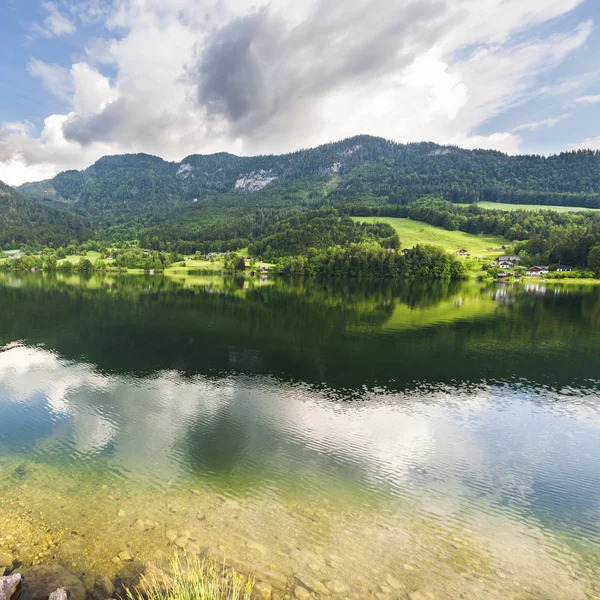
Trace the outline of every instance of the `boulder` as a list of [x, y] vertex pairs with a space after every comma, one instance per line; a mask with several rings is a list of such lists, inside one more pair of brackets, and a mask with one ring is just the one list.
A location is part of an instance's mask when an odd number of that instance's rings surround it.
[[58, 589], [50, 594], [48, 600], [68, 600], [67, 592], [66, 592], [65, 588], [58, 588]]
[[300, 586], [297, 586], [294, 591], [294, 597], [298, 600], [310, 600], [311, 596], [310, 592], [306, 589]]
[[322, 582], [313, 577], [306, 574], [299, 574], [295, 577], [301, 585], [309, 590], [318, 594], [322, 596], [329, 596], [330, 594], [329, 590], [325, 586]]
[[257, 569], [255, 572], [255, 577], [257, 581], [261, 581], [269, 584], [274, 588], [278, 590], [284, 591], [287, 586], [287, 578], [282, 574], [276, 571], [268, 570]]
[[256, 598], [262, 600], [270, 600], [272, 596], [272, 587], [269, 583], [265, 582], [257, 582], [254, 586], [253, 591]]
[[13, 557], [11, 554], [7, 553], [0, 553], [0, 568], [2, 568], [11, 569], [13, 565]]
[[9, 576], [0, 577], [0, 600], [10, 600], [17, 597], [21, 584], [22, 578], [20, 574], [17, 573]]
[[23, 593], [23, 599], [27, 600], [31, 598], [42, 598], [47, 596], [50, 590], [56, 590], [62, 587], [69, 591], [69, 596], [70, 600], [85, 600], [87, 593], [84, 583], [75, 575], [59, 564], [52, 565], [40, 565], [22, 568], [21, 572], [24, 578]]

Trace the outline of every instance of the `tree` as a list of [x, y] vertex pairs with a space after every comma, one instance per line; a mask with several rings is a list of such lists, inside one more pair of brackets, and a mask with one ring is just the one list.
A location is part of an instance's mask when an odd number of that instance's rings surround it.
[[596, 244], [590, 251], [588, 258], [588, 265], [594, 272], [597, 277], [600, 277], [600, 244]]
[[80, 260], [78, 267], [79, 267], [79, 271], [83, 273], [89, 273], [93, 271], [93, 266], [90, 260], [86, 258]]

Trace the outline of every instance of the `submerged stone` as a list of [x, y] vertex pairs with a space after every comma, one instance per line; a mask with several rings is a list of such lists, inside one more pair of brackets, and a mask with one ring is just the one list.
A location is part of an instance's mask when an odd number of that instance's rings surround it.
[[48, 600], [68, 600], [67, 591], [63, 588], [58, 588], [58, 589], [50, 594]]
[[256, 597], [262, 600], [270, 600], [272, 596], [272, 587], [269, 583], [265, 582], [257, 582], [254, 586], [254, 592]]
[[294, 597], [298, 600], [310, 600], [311, 596], [310, 592], [305, 588], [300, 586], [297, 586], [294, 591]]
[[60, 565], [40, 565], [21, 569], [24, 580], [24, 598], [39, 598], [46, 597], [50, 590], [56, 590], [63, 587], [69, 592], [69, 600], [85, 600], [87, 593], [84, 583], [75, 575]]
[[325, 583], [325, 585], [327, 589], [336, 594], [341, 594], [345, 592], [346, 590], [346, 585], [341, 582], [336, 580], [332, 580]]
[[9, 569], [12, 567], [13, 563], [13, 557], [11, 554], [7, 553], [0, 553], [0, 568], [3, 567]]
[[0, 579], [0, 600], [10, 600], [15, 597], [16, 597], [22, 582], [22, 578], [20, 574], [17, 573], [10, 576], [2, 577]]
[[166, 532], [166, 536], [169, 541], [171, 542], [175, 542], [175, 541], [178, 537], [177, 531], [173, 530], [167, 530]]
[[307, 575], [297, 575], [297, 579], [302, 585], [310, 590], [315, 592], [323, 596], [329, 596], [330, 592], [329, 591], [322, 582], [311, 576]]

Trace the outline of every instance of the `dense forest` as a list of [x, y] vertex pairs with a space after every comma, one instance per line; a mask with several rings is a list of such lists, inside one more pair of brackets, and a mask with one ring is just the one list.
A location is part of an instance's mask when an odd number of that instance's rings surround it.
[[83, 241], [93, 236], [93, 232], [88, 222], [81, 217], [65, 211], [43, 206], [23, 196], [8, 186], [0, 182], [0, 247], [9, 248], [19, 248], [22, 244], [31, 243], [58, 246], [68, 243], [72, 240]]
[[249, 246], [250, 254], [260, 256], [267, 261], [273, 261], [284, 256], [297, 255], [305, 255], [309, 249], [325, 249], [330, 247], [368, 241], [377, 241], [382, 248], [400, 249], [400, 241], [398, 236], [390, 225], [382, 223], [371, 224], [354, 222], [348, 215], [341, 217], [335, 209], [322, 209], [318, 211], [308, 212], [278, 222], [268, 228], [263, 236]]
[[355, 277], [378, 277], [384, 279], [395, 279], [399, 278], [410, 279], [416, 278], [425, 279], [459, 279], [465, 276], [465, 266], [454, 257], [436, 246], [418, 245], [401, 253], [383, 247], [375, 242], [364, 242], [340, 246], [334, 246], [320, 250], [312, 249], [302, 256], [287, 256], [279, 262], [277, 272], [284, 275], [301, 276], [319, 276], [334, 277], [338, 276]]

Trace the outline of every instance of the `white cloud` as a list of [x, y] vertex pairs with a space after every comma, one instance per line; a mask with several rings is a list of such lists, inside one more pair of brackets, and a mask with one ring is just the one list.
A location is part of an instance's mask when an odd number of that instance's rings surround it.
[[593, 104], [600, 103], [600, 95], [585, 95], [587, 96], [582, 96], [575, 99], [575, 102], [581, 104]]
[[514, 132], [525, 131], [535, 131], [541, 129], [554, 127], [558, 123], [571, 116], [571, 113], [566, 113], [555, 117], [551, 117], [543, 120], [535, 121], [525, 123], [518, 126], [513, 129]]
[[[342, 6], [332, 0], [310, 0], [300, 3], [289, 0], [258, 0], [253, 7], [233, 0], [221, 0], [216, 5], [188, 0], [129, 0], [115, 3], [86, 0], [67, 14], [80, 14], [82, 19], [101, 21], [115, 35], [90, 39], [83, 60], [80, 55], [69, 69], [33, 59], [29, 69], [56, 95], [69, 101], [72, 108], [68, 114], [49, 116], [39, 137], [0, 128], [0, 174], [6, 174], [9, 161], [15, 168], [8, 181], [36, 178], [42, 165], [45, 172], [86, 166], [104, 154], [143, 151], [175, 160], [194, 152], [230, 151], [243, 154], [289, 151], [361, 133], [379, 135], [402, 142], [425, 140], [518, 152], [521, 132], [552, 125], [549, 119], [538, 124], [526, 123], [514, 130], [479, 134], [480, 126], [510, 108], [539, 94], [538, 81], [584, 44], [593, 30], [588, 21], [569, 31], [527, 39], [523, 31], [573, 10], [582, 0], [518, 0], [459, 0], [446, 4], [431, 0], [390, 3], [385, 0], [350, 0]], [[61, 14], [55, 3], [46, 3], [50, 15]], [[108, 65], [116, 75], [110, 79], [101, 72]]]
[[52, 93], [61, 99], [68, 100], [73, 92], [73, 83], [68, 69], [56, 64], [50, 64], [34, 58], [28, 65], [29, 72], [32, 76], [40, 78], [44, 86]]
[[34, 31], [49, 38], [58, 37], [75, 33], [76, 27], [72, 20], [62, 13], [55, 2], [43, 2], [42, 7], [48, 14], [45, 18], [42, 25], [37, 24], [33, 26]]
[[600, 150], [600, 136], [595, 137], [587, 138], [581, 142], [572, 146], [572, 150]]

